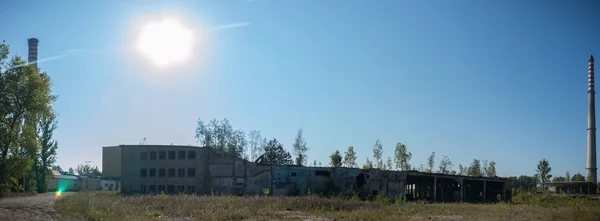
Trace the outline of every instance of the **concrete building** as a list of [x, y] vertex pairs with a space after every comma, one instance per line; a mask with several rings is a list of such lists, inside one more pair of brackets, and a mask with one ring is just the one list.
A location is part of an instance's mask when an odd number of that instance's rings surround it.
[[310, 193], [356, 193], [365, 197], [382, 193], [392, 198], [404, 197], [409, 200], [422, 199], [436, 201], [487, 201], [510, 200], [511, 194], [510, 182], [504, 178], [493, 178], [458, 176], [443, 174], [425, 173], [414, 171], [387, 171], [375, 169], [312, 167], [285, 165], [265, 165], [259, 160], [252, 162], [241, 159], [224, 157], [216, 153], [209, 148], [189, 146], [157, 145], [122, 145], [103, 147], [103, 176], [121, 180], [121, 190], [122, 194], [143, 193], [179, 193], [257, 195], [267, 193], [271, 195], [306, 195]]

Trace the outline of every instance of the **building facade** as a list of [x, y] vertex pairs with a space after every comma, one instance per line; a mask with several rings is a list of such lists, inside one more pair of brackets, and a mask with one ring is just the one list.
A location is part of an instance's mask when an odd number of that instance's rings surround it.
[[391, 198], [404, 198], [408, 200], [455, 201], [510, 201], [511, 191], [510, 182], [504, 178], [493, 178], [458, 176], [445, 174], [425, 173], [414, 171], [388, 171], [376, 169], [309, 167], [289, 165], [267, 165], [262, 163], [260, 159], [255, 162], [240, 159], [221, 156], [209, 148], [189, 146], [159, 145], [122, 145], [118, 146], [103, 147], [103, 176], [120, 180], [122, 194], [149, 193], [160, 193], [232, 194], [239, 195], [307, 195], [311, 193], [357, 194], [364, 196], [384, 194]]

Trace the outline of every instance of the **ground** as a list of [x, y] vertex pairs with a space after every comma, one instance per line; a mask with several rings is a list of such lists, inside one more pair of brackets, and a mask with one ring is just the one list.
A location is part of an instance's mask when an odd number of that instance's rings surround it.
[[33, 196], [8, 198], [0, 200], [0, 220], [160, 220], [298, 220], [302, 221], [355, 220], [482, 220], [576, 220], [580, 221], [595, 220], [600, 216], [600, 201], [595, 201], [562, 197], [537, 197], [526, 195], [515, 197], [515, 202], [494, 204], [428, 204], [424, 202], [407, 203], [395, 202], [383, 199], [367, 202], [349, 199], [310, 197], [251, 197], [168, 195], [122, 197], [113, 192], [82, 192], [78, 193], [66, 193], [57, 201], [53, 193], [46, 193]]
[[[44, 193], [31, 196], [27, 196], [21, 197], [17, 196], [0, 199], [0, 221], [10, 220], [11, 221], [26, 221], [57, 220], [58, 214], [54, 207], [54, 203], [56, 200], [54, 193]], [[65, 193], [62, 197], [70, 195], [72, 193]]]

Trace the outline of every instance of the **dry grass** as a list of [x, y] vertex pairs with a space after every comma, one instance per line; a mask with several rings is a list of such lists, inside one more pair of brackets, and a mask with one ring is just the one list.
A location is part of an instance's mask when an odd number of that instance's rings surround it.
[[523, 196], [517, 198], [518, 203], [485, 204], [457, 204], [391, 203], [382, 201], [366, 202], [355, 200], [345, 200], [336, 198], [302, 197], [250, 197], [216, 196], [168, 195], [120, 197], [114, 193], [82, 192], [56, 201], [55, 208], [66, 218], [72, 218], [84, 220], [529, 220], [596, 220], [600, 215], [600, 202], [581, 199], [573, 199], [561, 197], [548, 197], [544, 198]]

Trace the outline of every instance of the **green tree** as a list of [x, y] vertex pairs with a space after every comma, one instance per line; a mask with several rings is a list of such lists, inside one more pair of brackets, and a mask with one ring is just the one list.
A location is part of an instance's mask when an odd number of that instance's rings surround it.
[[7, 62], [9, 54], [9, 47], [2, 41], [0, 45], [0, 163], [0, 197], [10, 189], [15, 190], [22, 189], [23, 186], [32, 188], [35, 174], [31, 169], [34, 165], [39, 146], [37, 144], [36, 124], [39, 117], [48, 114], [52, 111], [52, 104], [56, 98], [52, 93], [50, 88], [51, 82], [49, 77], [44, 73], [39, 74], [39, 69], [26, 63], [21, 57], [15, 56]]
[[250, 130], [248, 134], [248, 143], [250, 151], [250, 160], [253, 161], [257, 159], [262, 153], [263, 148], [266, 143], [264, 139], [263, 139], [259, 130]]
[[68, 170], [68, 174], [71, 175], [75, 175], [75, 172], [73, 168], [71, 166]]
[[42, 117], [39, 123], [38, 136], [38, 142], [40, 146], [39, 154], [37, 154], [35, 168], [37, 188], [37, 192], [46, 192], [48, 188], [47, 187], [47, 177], [51, 170], [52, 165], [56, 162], [56, 152], [58, 144], [56, 140], [53, 140], [53, 135], [54, 131], [57, 127], [56, 115], [50, 114]]
[[94, 175], [98, 176], [102, 174], [101, 173], [97, 166], [92, 166], [88, 161], [84, 163], [86, 164], [78, 164], [75, 170], [76, 171], [78, 175], [83, 176]]
[[476, 159], [474, 159], [469, 167], [468, 172], [467, 171], [468, 176], [473, 176], [478, 177], [482, 176], [482, 171], [480, 161]]
[[293, 164], [292, 157], [290, 153], [283, 148], [282, 144], [277, 141], [276, 139], [271, 139], [264, 148], [264, 155], [265, 162], [266, 164], [275, 165], [289, 165]]
[[435, 165], [435, 152], [431, 152], [433, 153], [427, 158], [427, 169], [426, 171], [430, 173], [434, 171], [433, 170]]
[[565, 177], [559, 176], [555, 177], [553, 177], [552, 180], [552, 182], [565, 182]]
[[565, 180], [565, 182], [570, 182], [571, 180], [570, 172], [568, 171], [566, 171]]
[[497, 164], [493, 161], [490, 161], [486, 170], [486, 176], [489, 177], [495, 177], [496, 175], [496, 170], [495, 165]]
[[580, 182], [585, 181], [585, 177], [581, 174], [578, 172], [577, 174], [573, 175], [572, 179], [571, 180], [571, 181]]
[[374, 167], [372, 161], [369, 160], [369, 158], [367, 158], [365, 163], [362, 167], [362, 169], [373, 169]]
[[393, 170], [392, 164], [392, 160], [391, 157], [388, 157], [386, 165], [387, 170]]
[[464, 168], [462, 164], [459, 164], [458, 169], [459, 167], [458, 175], [465, 175]]
[[313, 165], [315, 168], [317, 166], [317, 162], [318, 161], [314, 160]]
[[383, 149], [382, 144], [381, 144], [379, 139], [378, 139], [373, 147], [373, 152], [374, 162], [377, 163], [377, 168], [381, 169], [383, 166], [382, 156], [383, 154]]
[[394, 157], [396, 168], [397, 169], [404, 171], [412, 169], [411, 168], [410, 161], [412, 157], [411, 153], [407, 151], [407, 149], [406, 145], [399, 142], [396, 144]]
[[331, 161], [330, 162], [330, 166], [335, 168], [343, 166], [342, 165], [342, 157], [339, 151], [340, 150], [336, 150], [330, 157]]
[[541, 183], [542, 188], [546, 187], [545, 186], [545, 183], [550, 180], [552, 176], [551, 173], [551, 168], [548, 161], [544, 158], [545, 159], [540, 160], [537, 166], [536, 173], [537, 171], [536, 176], [539, 180]]
[[234, 130], [229, 121], [226, 118], [221, 121], [214, 119], [209, 122], [211, 123], [205, 124], [200, 118], [197, 123], [196, 137], [201, 145], [214, 149], [218, 153], [226, 156], [233, 157], [243, 158], [247, 144], [245, 133], [241, 130]]
[[293, 145], [293, 149], [296, 156], [295, 161], [297, 166], [298, 165], [305, 165], [306, 163], [307, 157], [306, 153], [308, 149], [306, 142], [303, 137], [303, 130], [299, 129]]
[[442, 159], [439, 166], [439, 173], [448, 174], [451, 172], [453, 164], [452, 163], [449, 158], [445, 155], [443, 155]]
[[344, 166], [351, 168], [354, 168], [358, 166], [356, 162], [357, 156], [353, 146], [349, 146], [347, 152], [346, 150], [343, 162]]

